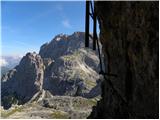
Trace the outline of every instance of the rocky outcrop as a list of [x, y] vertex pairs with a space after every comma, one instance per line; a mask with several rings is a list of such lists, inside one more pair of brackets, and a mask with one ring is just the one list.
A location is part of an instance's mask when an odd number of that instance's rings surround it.
[[91, 95], [90, 91], [97, 92], [97, 94], [100, 94], [100, 86], [99, 89], [92, 89], [98, 84], [96, 83], [99, 79], [98, 68], [99, 64], [99, 60], [96, 52], [90, 49], [84, 48], [84, 33], [82, 32], [76, 32], [71, 35], [70, 36], [61, 34], [56, 36], [50, 43], [42, 45], [42, 46], [39, 53], [42, 57], [44, 59], [49, 58], [55, 61], [49, 65], [46, 69], [45, 71], [43, 89], [48, 90], [54, 95], [62, 95], [79, 96], [90, 97], [95, 95]]
[[21, 63], [2, 77], [2, 105], [7, 108], [11, 106], [12, 103], [21, 104], [25, 103], [29, 101], [40, 100], [47, 97], [46, 96], [51, 97], [55, 95], [81, 96], [88, 98], [92, 98], [100, 95], [101, 91], [100, 86], [99, 73], [98, 75], [99, 60], [97, 54], [97, 52], [90, 49], [84, 48], [84, 32], [76, 32], [69, 36], [60, 34], [56, 36], [52, 41], [46, 44], [42, 45], [39, 54], [33, 53], [28, 53], [24, 56], [20, 62]]
[[117, 74], [117, 77], [110, 76], [106, 76], [106, 78], [102, 84], [102, 98], [93, 109], [93, 111], [89, 118], [158, 118], [159, 105], [158, 94], [158, 86], [159, 82], [158, 77], [159, 72], [158, 67], [158, 40], [159, 36], [158, 21], [158, 2], [155, 1], [151, 2], [109, 2], [95, 2], [98, 19], [100, 26], [100, 38], [105, 56], [106, 62], [106, 67], [107, 73]]
[[[45, 90], [49, 90], [52, 94], [57, 95], [68, 95], [75, 96], [73, 95], [80, 96], [90, 97], [89, 92], [98, 84], [96, 83], [99, 79], [99, 74], [94, 69], [98, 68], [98, 65], [99, 61], [97, 56], [95, 56], [95, 53], [89, 50], [88, 51], [87, 53], [85, 49], [78, 49], [78, 50], [71, 54], [62, 56], [59, 59], [58, 57], [54, 63], [53, 63], [46, 69], [45, 73], [45, 77], [43, 87]], [[98, 92], [100, 95], [100, 89], [99, 92], [97, 91], [94, 92]]]
[[[42, 89], [43, 81], [43, 73], [44, 75], [43, 66], [43, 61], [39, 54], [33, 53], [27, 53], [26, 56], [24, 56], [20, 62], [21, 63], [17, 66], [12, 70], [11, 70], [6, 74], [2, 77], [2, 83], [1, 81], [2, 87], [2, 105], [4, 105], [4, 107], [10, 106], [7, 101], [10, 101], [10, 99], [8, 99], [9, 96], [13, 99], [12, 97], [17, 97], [15, 98], [22, 101], [20, 102], [25, 102], [31, 99], [33, 95], [37, 92]], [[12, 94], [13, 96], [11, 97]], [[4, 104], [6, 103], [7, 105]]]
[[53, 40], [48, 43], [45, 43], [45, 44], [41, 46], [39, 53], [42, 57], [43, 58], [51, 58], [55, 60], [56, 59], [64, 55], [69, 54], [70, 54], [79, 48], [85, 47], [84, 46], [84, 32], [74, 32], [72, 35], [60, 34], [56, 36], [55, 37]]

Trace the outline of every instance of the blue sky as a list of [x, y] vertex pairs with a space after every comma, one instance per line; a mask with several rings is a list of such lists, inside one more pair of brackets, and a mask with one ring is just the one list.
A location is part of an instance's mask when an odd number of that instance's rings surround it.
[[56, 35], [62, 33], [67, 34], [71, 34], [76, 31], [84, 31], [85, 25], [85, 2], [83, 1], [79, 2], [73, 1], [68, 2], [62, 1], [58, 1], [60, 2], [55, 1], [43, 2], [44, 1], [36, 2], [29, 1], [25, 2], [19, 1], [15, 2], [3, 1], [1, 4], [1, 15], [2, 21], [1, 25], [2, 35], [2, 55], [23, 55], [30, 51], [30, 52], [34, 51], [38, 52], [41, 45], [45, 43], [50, 41]]

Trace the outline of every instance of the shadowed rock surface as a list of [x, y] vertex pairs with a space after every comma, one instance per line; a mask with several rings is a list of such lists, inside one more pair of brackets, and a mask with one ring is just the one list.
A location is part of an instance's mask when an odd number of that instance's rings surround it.
[[158, 98], [159, 94], [159, 80], [158, 76], [159, 72], [158, 63], [158, 42], [159, 34], [158, 23], [159, 19], [158, 10], [159, 1], [139, 2], [109, 2], [95, 2], [98, 19], [100, 26], [100, 40], [102, 44], [104, 54], [106, 61], [106, 65], [105, 67], [108, 73], [116, 74], [119, 77], [106, 76], [107, 79], [103, 81], [102, 86], [102, 99], [98, 102], [97, 106], [93, 108], [93, 111], [89, 118], [158, 118], [159, 114], [159, 102]]
[[42, 89], [43, 79], [43, 61], [39, 55], [35, 53], [27, 53], [26, 56], [23, 57], [18, 66], [17, 66], [2, 77], [1, 83], [2, 91], [2, 105], [8, 107], [10, 107], [10, 104], [12, 104], [12, 97], [20, 100], [21, 101], [25, 102], [31, 99], [33, 95], [37, 92]]

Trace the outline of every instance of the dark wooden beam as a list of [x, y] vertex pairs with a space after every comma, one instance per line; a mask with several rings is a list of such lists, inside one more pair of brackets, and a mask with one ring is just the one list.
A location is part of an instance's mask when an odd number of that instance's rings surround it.
[[86, 1], [86, 10], [85, 23], [85, 47], [89, 47], [89, 14], [90, 12], [89, 13], [90, 9], [89, 11], [90, 6], [89, 8], [90, 2], [91, 1]]
[[97, 36], [96, 32], [97, 28], [97, 23], [96, 18], [97, 20], [96, 16], [95, 5], [94, 7], [93, 20], [94, 24], [93, 22], [93, 50], [96, 50], [96, 44]]

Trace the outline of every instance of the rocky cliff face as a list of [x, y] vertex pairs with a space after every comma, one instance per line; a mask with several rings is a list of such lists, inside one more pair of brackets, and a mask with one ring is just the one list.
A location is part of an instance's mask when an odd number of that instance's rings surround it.
[[[29, 100], [34, 94], [42, 89], [43, 79], [43, 73], [44, 75], [43, 66], [43, 61], [39, 54], [33, 53], [34, 54], [29, 53], [25, 56], [23, 57], [18, 66], [17, 66], [2, 77], [2, 105], [3, 105], [7, 107], [11, 106], [5, 101], [8, 101], [10, 96], [11, 99], [13, 99], [12, 97], [16, 97], [16, 99], [23, 100], [23, 102], [25, 102]], [[12, 104], [12, 100], [10, 101]]]
[[32, 101], [36, 99], [41, 99], [45, 96], [47, 96], [43, 94], [47, 93], [51, 97], [54, 95], [63, 95], [76, 96], [80, 96], [88, 98], [92, 98], [100, 95], [100, 87], [98, 70], [99, 62], [96, 52], [89, 49], [84, 48], [84, 32], [76, 32], [70, 36], [66, 35], [61, 35], [63, 34], [58, 35], [50, 42], [41, 46], [39, 54], [33, 53], [28, 53], [24, 56], [20, 62], [21, 63], [2, 77], [2, 105], [7, 108], [11, 106], [12, 103], [21, 104], [25, 103], [30, 100]]
[[158, 2], [154, 1], [155, 2], [95, 2], [98, 19], [100, 26], [100, 39], [103, 47], [103, 51], [105, 55], [106, 61], [106, 69], [108, 73], [116, 74], [117, 77], [110, 76], [106, 76], [107, 78], [102, 84], [102, 98], [94, 109], [90, 117], [88, 118], [158, 118], [158, 108], [159, 104], [158, 97], [158, 82], [159, 84], [158, 75], [158, 40], [159, 36], [158, 21]]
[[[76, 32], [71, 35], [64, 35], [62, 34], [58, 35], [49, 43], [42, 45], [39, 53], [42, 57], [44, 59], [50, 58], [50, 59], [55, 61], [49, 65], [46, 69], [45, 71], [43, 88], [50, 91], [53, 95], [63, 95], [80, 96], [91, 97], [95, 96], [96, 93], [90, 93], [91, 89], [92, 89], [96, 86], [99, 79], [98, 70], [99, 60], [97, 56], [95, 51], [93, 51], [90, 49], [84, 48], [84, 40], [85, 34], [82, 32]], [[100, 87], [99, 90], [94, 92], [100, 93]]]
[[51, 58], [55, 60], [56, 59], [64, 55], [73, 53], [76, 50], [83, 47], [84, 49], [84, 35], [86, 35], [82, 32], [75, 32], [71, 35], [60, 34], [56, 36], [55, 37], [52, 41], [48, 42], [50, 43], [45, 43], [45, 44], [41, 46], [39, 54], [43, 57], [41, 58]]

